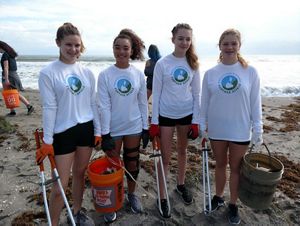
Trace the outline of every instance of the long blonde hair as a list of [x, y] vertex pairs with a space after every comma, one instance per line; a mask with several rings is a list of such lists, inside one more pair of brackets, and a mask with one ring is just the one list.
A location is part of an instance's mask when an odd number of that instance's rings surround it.
[[[221, 42], [222, 42], [226, 35], [234, 35], [238, 40], [240, 47], [241, 45], [241, 35], [239, 31], [235, 29], [231, 28], [226, 30], [221, 34], [221, 35], [219, 39], [219, 41], [218, 46], [220, 47], [221, 46]], [[246, 67], [247, 69], [248, 65], [247, 61], [243, 58], [239, 52], [238, 51], [237, 56], [238, 60], [245, 69]], [[222, 54], [220, 53], [218, 62], [222, 62]]]
[[[199, 68], [199, 64], [198, 57], [196, 54], [195, 47], [194, 49], [193, 40], [189, 48], [186, 53], [186, 55], [187, 61], [189, 65], [193, 70], [197, 70]], [[173, 37], [175, 37], [179, 29], [185, 29], [193, 31], [190, 25], [185, 23], [179, 23], [173, 28], [171, 32], [172, 32]]]

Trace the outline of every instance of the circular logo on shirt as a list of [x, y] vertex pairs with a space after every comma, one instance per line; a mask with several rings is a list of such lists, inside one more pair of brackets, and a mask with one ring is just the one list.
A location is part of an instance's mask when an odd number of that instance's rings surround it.
[[228, 93], [233, 93], [237, 91], [241, 85], [239, 76], [233, 73], [226, 73], [220, 78], [219, 83], [219, 87], [223, 92]]
[[128, 78], [120, 78], [115, 81], [114, 87], [117, 93], [123, 96], [127, 96], [133, 92], [133, 88], [132, 83]]
[[80, 93], [84, 88], [83, 84], [81, 80], [77, 75], [72, 75], [72, 74], [68, 76], [67, 75], [66, 82], [69, 89], [72, 93], [72, 94], [76, 94], [76, 95]]
[[173, 69], [172, 75], [172, 79], [175, 83], [180, 85], [184, 84], [189, 80], [189, 76], [188, 71], [186, 68], [182, 67], [177, 67], [177, 69], [176, 67], [174, 71]]

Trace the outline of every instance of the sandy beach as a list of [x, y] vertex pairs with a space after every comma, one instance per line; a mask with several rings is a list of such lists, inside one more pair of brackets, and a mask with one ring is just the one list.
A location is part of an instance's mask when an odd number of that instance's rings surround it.
[[[27, 116], [27, 110], [23, 104], [17, 109], [17, 117], [5, 117], [9, 110], [5, 108], [4, 100], [1, 96], [0, 106], [1, 126], [4, 120], [12, 126], [10, 132], [4, 132], [1, 128], [0, 133], [1, 156], [0, 161], [0, 225], [46, 225], [45, 217], [40, 188], [39, 168], [35, 163], [35, 142], [33, 134], [36, 128], [40, 128], [42, 115], [39, 99], [39, 94], [37, 90], [28, 90], [22, 94], [34, 105], [35, 110], [31, 115]], [[254, 210], [238, 202], [241, 219], [241, 225], [300, 225], [300, 98], [284, 97], [264, 97], [263, 104], [264, 140], [274, 157], [278, 158], [284, 165], [285, 169], [283, 177], [277, 187], [271, 206], [265, 210]], [[188, 151], [188, 164], [186, 184], [190, 187], [194, 195], [195, 202], [188, 206], [184, 205], [179, 196], [174, 190], [176, 185], [177, 155], [174, 151], [168, 178], [168, 186], [172, 210], [172, 216], [169, 220], [161, 218], [156, 208], [156, 184], [153, 166], [153, 160], [148, 157], [153, 152], [150, 143], [145, 152], [141, 154], [142, 161], [141, 166], [141, 172], [138, 180], [139, 186], [136, 191], [141, 198], [144, 208], [144, 214], [132, 214], [126, 199], [122, 208], [117, 212], [117, 220], [110, 225], [229, 225], [226, 216], [227, 208], [223, 207], [207, 217], [203, 211], [202, 162], [200, 151], [199, 140], [189, 142]], [[94, 220], [97, 225], [104, 225], [103, 213], [96, 212], [93, 203], [89, 183], [87, 183], [83, 205], [87, 212]], [[211, 154], [209, 160], [210, 165], [212, 196], [214, 193], [214, 160]], [[66, 225], [66, 211], [61, 214], [61, 225]], [[228, 184], [225, 191], [225, 201], [229, 200]], [[49, 167], [46, 163], [46, 177], [50, 177]], [[102, 151], [98, 152], [94, 151], [94, 157], [102, 155]], [[71, 204], [70, 191], [66, 191]], [[263, 147], [256, 151], [266, 152]]]

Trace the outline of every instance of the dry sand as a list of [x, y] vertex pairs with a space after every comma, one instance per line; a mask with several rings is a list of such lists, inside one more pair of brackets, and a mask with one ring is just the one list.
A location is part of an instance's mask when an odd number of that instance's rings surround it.
[[[0, 163], [0, 225], [46, 225], [45, 215], [40, 194], [39, 177], [39, 169], [35, 164], [35, 142], [33, 133], [36, 128], [41, 127], [41, 109], [38, 91], [34, 90], [28, 90], [24, 94], [34, 106], [36, 110], [28, 117], [26, 108], [22, 105], [17, 110], [17, 117], [4, 117], [16, 129], [10, 133], [0, 133], [1, 158]], [[300, 119], [300, 99], [288, 97], [279, 98], [263, 98], [264, 139], [273, 155], [281, 160], [285, 166], [285, 171], [282, 179], [277, 187], [271, 206], [266, 210], [254, 210], [238, 202], [241, 219], [241, 225], [300, 225]], [[188, 158], [187, 183], [194, 195], [195, 202], [189, 206], [184, 205], [175, 191], [177, 166], [176, 162], [177, 154], [173, 155], [168, 180], [168, 185], [172, 209], [172, 217], [168, 219], [162, 219], [156, 210], [156, 186], [153, 168], [153, 161], [149, 159], [149, 155], [152, 151], [150, 144], [147, 149], [147, 153], [142, 155], [142, 169], [138, 180], [139, 184], [137, 191], [141, 198], [144, 208], [144, 214], [132, 214], [126, 201], [122, 209], [117, 212], [117, 220], [111, 225], [228, 225], [225, 206], [209, 216], [204, 215], [203, 208], [202, 169], [198, 141], [192, 141], [188, 147]], [[85, 192], [83, 206], [94, 220], [97, 225], [104, 225], [103, 214], [96, 212], [93, 205], [89, 183]], [[4, 116], [8, 112], [2, 99], [0, 103], [0, 116]], [[213, 184], [214, 163], [213, 156], [210, 155], [211, 180]], [[61, 225], [66, 225], [65, 210], [61, 218]], [[225, 191], [225, 200], [229, 200], [228, 184]], [[46, 175], [49, 179], [49, 166]], [[212, 183], [212, 192], [214, 195], [214, 187]], [[260, 151], [266, 152], [262, 147]], [[102, 154], [99, 151], [96, 155]], [[69, 199], [70, 192], [67, 192]]]

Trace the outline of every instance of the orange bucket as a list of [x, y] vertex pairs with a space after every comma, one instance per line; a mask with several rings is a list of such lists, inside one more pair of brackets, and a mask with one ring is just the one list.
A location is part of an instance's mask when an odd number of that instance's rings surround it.
[[[123, 183], [124, 171], [122, 167], [123, 163], [119, 158], [112, 158], [111, 157], [112, 161], [105, 156], [91, 162], [88, 167], [87, 171], [89, 179], [91, 183], [91, 189], [95, 208], [97, 212], [102, 212], [107, 213], [114, 212], [118, 210], [123, 206], [124, 196], [124, 187]], [[102, 174], [109, 168], [115, 168], [115, 172], [108, 174]]]
[[12, 109], [20, 106], [19, 94], [17, 89], [10, 89], [6, 90], [3, 90], [2, 93], [4, 100], [5, 100], [6, 108]]

